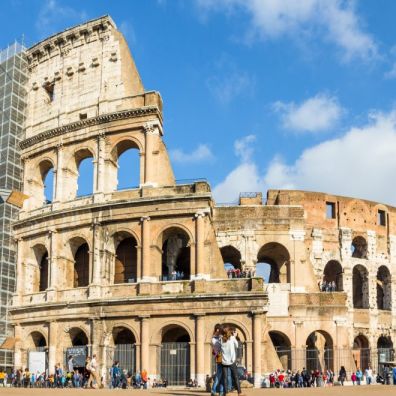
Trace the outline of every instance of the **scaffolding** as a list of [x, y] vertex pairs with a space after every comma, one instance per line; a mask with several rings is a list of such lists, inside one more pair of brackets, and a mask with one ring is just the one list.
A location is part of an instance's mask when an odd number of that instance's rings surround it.
[[[21, 191], [22, 169], [19, 150], [19, 143], [23, 137], [23, 129], [25, 117], [26, 98], [27, 64], [24, 46], [16, 42], [0, 52], [0, 346], [6, 337], [11, 335], [12, 330], [8, 324], [7, 317], [7, 306], [15, 290], [16, 278], [16, 247], [12, 237], [12, 222], [18, 214], [18, 208], [6, 202], [8, 197], [12, 191]], [[9, 367], [12, 362], [9, 353], [1, 351], [0, 356], [0, 368]]]

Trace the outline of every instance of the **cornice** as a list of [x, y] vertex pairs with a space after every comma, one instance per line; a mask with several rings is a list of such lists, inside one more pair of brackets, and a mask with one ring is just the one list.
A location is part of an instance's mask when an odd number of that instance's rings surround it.
[[84, 128], [119, 120], [122, 120], [153, 114], [161, 115], [157, 106], [148, 106], [140, 108], [127, 110], [101, 115], [84, 120], [82, 120], [59, 127], [45, 131], [22, 141], [18, 144], [22, 150], [26, 149], [42, 142], [47, 139], [55, 137]]

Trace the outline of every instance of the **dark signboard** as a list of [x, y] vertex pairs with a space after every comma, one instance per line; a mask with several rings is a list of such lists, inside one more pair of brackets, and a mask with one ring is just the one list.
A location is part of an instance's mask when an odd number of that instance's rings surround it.
[[75, 347], [71, 347], [67, 348], [66, 353], [66, 367], [68, 370], [68, 361], [70, 356], [74, 357], [73, 358], [73, 367], [77, 368], [81, 368], [85, 367], [85, 363], [87, 355], [87, 347], [85, 346], [77, 346]]

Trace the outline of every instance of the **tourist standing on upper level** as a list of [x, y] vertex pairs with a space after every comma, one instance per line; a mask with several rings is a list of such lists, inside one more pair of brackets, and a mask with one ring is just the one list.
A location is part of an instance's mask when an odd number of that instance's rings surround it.
[[232, 379], [239, 395], [242, 396], [237, 370], [236, 361], [237, 356], [238, 342], [236, 338], [237, 334], [237, 331], [232, 332], [231, 329], [224, 329], [221, 339], [222, 368], [222, 377], [224, 389], [224, 396], [227, 392], [227, 371], [230, 370], [231, 372]]
[[224, 391], [222, 379], [222, 366], [221, 345], [221, 341], [222, 325], [216, 324], [214, 328], [214, 332], [212, 338], [212, 353], [215, 358], [216, 364], [216, 370], [212, 387], [211, 394], [215, 395], [217, 391], [223, 396]]

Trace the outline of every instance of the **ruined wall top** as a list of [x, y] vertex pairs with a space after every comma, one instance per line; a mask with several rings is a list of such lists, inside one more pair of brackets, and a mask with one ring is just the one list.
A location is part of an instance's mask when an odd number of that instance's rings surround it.
[[383, 234], [396, 233], [396, 208], [391, 206], [380, 203], [367, 200], [329, 194], [325, 193], [296, 190], [269, 190], [267, 194], [267, 205], [300, 205], [304, 208], [306, 215], [306, 223], [307, 227], [317, 227], [329, 229], [335, 229], [344, 227], [363, 232], [369, 230], [374, 231], [378, 234]]
[[159, 94], [151, 95], [149, 104], [144, 93], [144, 88], [125, 39], [109, 16], [105, 16], [79, 25], [52, 36], [36, 44], [28, 50], [28, 66], [29, 76], [27, 87], [29, 104], [26, 125], [26, 139], [42, 132], [82, 120], [97, 117], [104, 114], [135, 108], [149, 106], [155, 106], [162, 110], [162, 102]]

